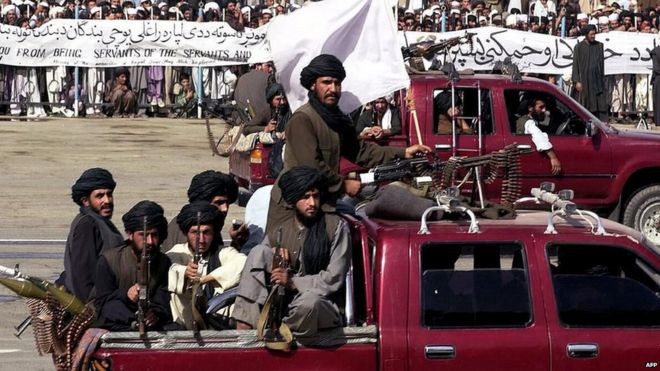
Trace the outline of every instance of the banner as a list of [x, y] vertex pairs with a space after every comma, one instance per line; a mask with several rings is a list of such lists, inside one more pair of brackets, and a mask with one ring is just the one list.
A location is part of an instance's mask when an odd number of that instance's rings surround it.
[[242, 32], [235, 31], [225, 22], [201, 23], [197, 22], [169, 21], [93, 20], [78, 20], [56, 19], [34, 29], [27, 29], [1, 24], [0, 29], [0, 64], [31, 67], [61, 65], [87, 67], [141, 66], [165, 65], [178, 66], [215, 66], [245, 64], [251, 55], [260, 49], [267, 49], [266, 36], [267, 26], [256, 29], [247, 28]]
[[[548, 35], [494, 27], [468, 29], [468, 31], [477, 34], [472, 37], [473, 43], [456, 46], [450, 50], [450, 55], [458, 70], [467, 68], [479, 71], [491, 71], [495, 62], [502, 61], [509, 56], [522, 72], [549, 74], [571, 74], [574, 46], [583, 38], [575, 39], [561, 38]], [[613, 31], [613, 32], [597, 34], [596, 39], [604, 44], [604, 52], [605, 74], [650, 74], [652, 66], [650, 52], [657, 44], [657, 35], [653, 34]], [[399, 32], [399, 46], [404, 46], [424, 41], [436, 42], [453, 37], [466, 35], [464, 30], [444, 33]]]
[[284, 86], [290, 106], [294, 110], [307, 101], [307, 90], [301, 86], [299, 80], [301, 70], [315, 57], [321, 54], [331, 54], [342, 60], [347, 76], [342, 85], [343, 93], [339, 103], [343, 112], [349, 112], [363, 104], [395, 91], [409, 86], [409, 78], [406, 72], [401, 52], [397, 46], [395, 26], [391, 8], [386, 4], [386, 0], [327, 0], [319, 2], [313, 2], [297, 11], [282, 17], [276, 17], [268, 31], [271, 53], [278, 75], [278, 79]]

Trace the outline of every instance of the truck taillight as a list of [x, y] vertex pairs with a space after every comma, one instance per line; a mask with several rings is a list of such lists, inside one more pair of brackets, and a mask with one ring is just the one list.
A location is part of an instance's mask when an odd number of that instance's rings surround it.
[[255, 149], [251, 151], [250, 156], [250, 163], [255, 164], [261, 164], [262, 162], [262, 150], [260, 149]]

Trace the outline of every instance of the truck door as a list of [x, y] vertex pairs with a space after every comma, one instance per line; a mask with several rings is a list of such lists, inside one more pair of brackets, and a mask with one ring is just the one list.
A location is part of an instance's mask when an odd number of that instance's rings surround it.
[[557, 92], [520, 88], [504, 90], [502, 107], [506, 107], [508, 125], [501, 126], [510, 132], [505, 134], [505, 144], [517, 143], [530, 145], [536, 149], [530, 134], [525, 134], [524, 125], [528, 118], [528, 102], [541, 99], [546, 107], [546, 118], [537, 125], [546, 134], [561, 163], [562, 171], [558, 176], [552, 175], [550, 161], [546, 155], [535, 150], [532, 154], [521, 156], [521, 166], [523, 174], [523, 197], [533, 187], [538, 187], [541, 181], [553, 181], [559, 189], [569, 188], [575, 191], [575, 202], [579, 204], [593, 204], [594, 200], [603, 199], [610, 193], [612, 173], [611, 151], [607, 141], [603, 139], [603, 133], [598, 132], [595, 136], [588, 136], [586, 130], [589, 116], [582, 116], [583, 111], [575, 108], [568, 97]]
[[409, 370], [476, 370], [480, 369], [499, 370], [550, 370], [549, 347], [545, 315], [542, 302], [538, 298], [540, 291], [537, 278], [529, 273], [535, 269], [535, 261], [527, 258], [529, 246], [520, 241], [500, 242], [459, 241], [451, 242], [424, 241], [420, 239], [413, 248], [410, 263], [410, 291], [408, 327], [409, 361]]
[[553, 236], [552, 240], [544, 241], [545, 257], [540, 256], [546, 272], [542, 284], [546, 301], [552, 351], [553, 370], [561, 371], [580, 370], [624, 370], [651, 369], [660, 367], [660, 265], [658, 255], [648, 254], [643, 255], [632, 247], [641, 247], [621, 236], [615, 244], [598, 244], [588, 241], [576, 243], [560, 236]]

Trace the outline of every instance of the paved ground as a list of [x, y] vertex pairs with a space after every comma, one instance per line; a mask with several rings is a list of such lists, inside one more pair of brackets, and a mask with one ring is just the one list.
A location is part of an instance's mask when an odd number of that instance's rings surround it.
[[[0, 264], [12, 267], [18, 262], [25, 273], [49, 279], [56, 277], [62, 269], [63, 243], [42, 245], [8, 244], [10, 239], [33, 239], [66, 240], [69, 224], [78, 211], [70, 196], [70, 187], [84, 169], [98, 166], [110, 169], [116, 181], [114, 221], [121, 230], [121, 216], [139, 200], [148, 199], [158, 202], [164, 207], [168, 220], [177, 214], [187, 200], [186, 191], [192, 175], [207, 169], [228, 170], [227, 159], [211, 156], [204, 121], [159, 119], [99, 119], [93, 120], [58, 119], [38, 122], [20, 122], [0, 121], [0, 137], [3, 143], [0, 149]], [[49, 356], [39, 357], [35, 350], [31, 328], [19, 340], [13, 336], [14, 328], [27, 314], [25, 304], [6, 288], [0, 288], [0, 370], [53, 370]], [[243, 209], [232, 205], [229, 218], [242, 218]], [[213, 126], [220, 132], [220, 124], [216, 121]]]

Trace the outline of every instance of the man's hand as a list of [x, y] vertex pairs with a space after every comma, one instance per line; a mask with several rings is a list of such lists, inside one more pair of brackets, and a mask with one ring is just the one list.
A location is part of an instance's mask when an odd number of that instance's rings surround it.
[[144, 319], [146, 327], [149, 328], [155, 326], [158, 322], [159, 318], [158, 317], [153, 309], [149, 309], [146, 313]]
[[287, 269], [281, 268], [277, 268], [272, 270], [271, 277], [271, 283], [274, 284], [280, 285], [290, 290], [294, 290], [295, 286], [291, 278]]
[[192, 282], [196, 281], [198, 277], [197, 276], [198, 265], [192, 261], [186, 266], [185, 277], [188, 279]]
[[576, 91], [581, 92], [582, 90], [582, 86], [581, 82], [576, 82], [575, 87]]
[[241, 226], [235, 229], [230, 227], [229, 234], [232, 241], [231, 245], [239, 250], [247, 241], [249, 237], [249, 230], [246, 224], [244, 222]]
[[371, 135], [372, 135], [377, 139], [378, 139], [382, 138], [383, 134], [383, 129], [379, 126], [373, 126], [371, 129]]
[[270, 133], [271, 132], [275, 131], [277, 126], [277, 122], [274, 120], [270, 120], [270, 121], [266, 126], [264, 130], [264, 132]]
[[362, 183], [358, 180], [348, 179], [344, 179], [344, 186], [346, 194], [351, 197], [354, 197], [358, 195], [361, 189]]
[[562, 167], [561, 168], [561, 163], [558, 158], [555, 157], [550, 159], [551, 164], [552, 172], [553, 175], [557, 175], [561, 173]]
[[139, 285], [137, 284], [135, 284], [129, 288], [127, 292], [127, 295], [128, 299], [135, 303], [137, 303], [139, 298]]
[[415, 144], [405, 149], [405, 158], [408, 159], [414, 158], [416, 154], [421, 153], [426, 154], [432, 152], [431, 148], [425, 145], [417, 144]]

